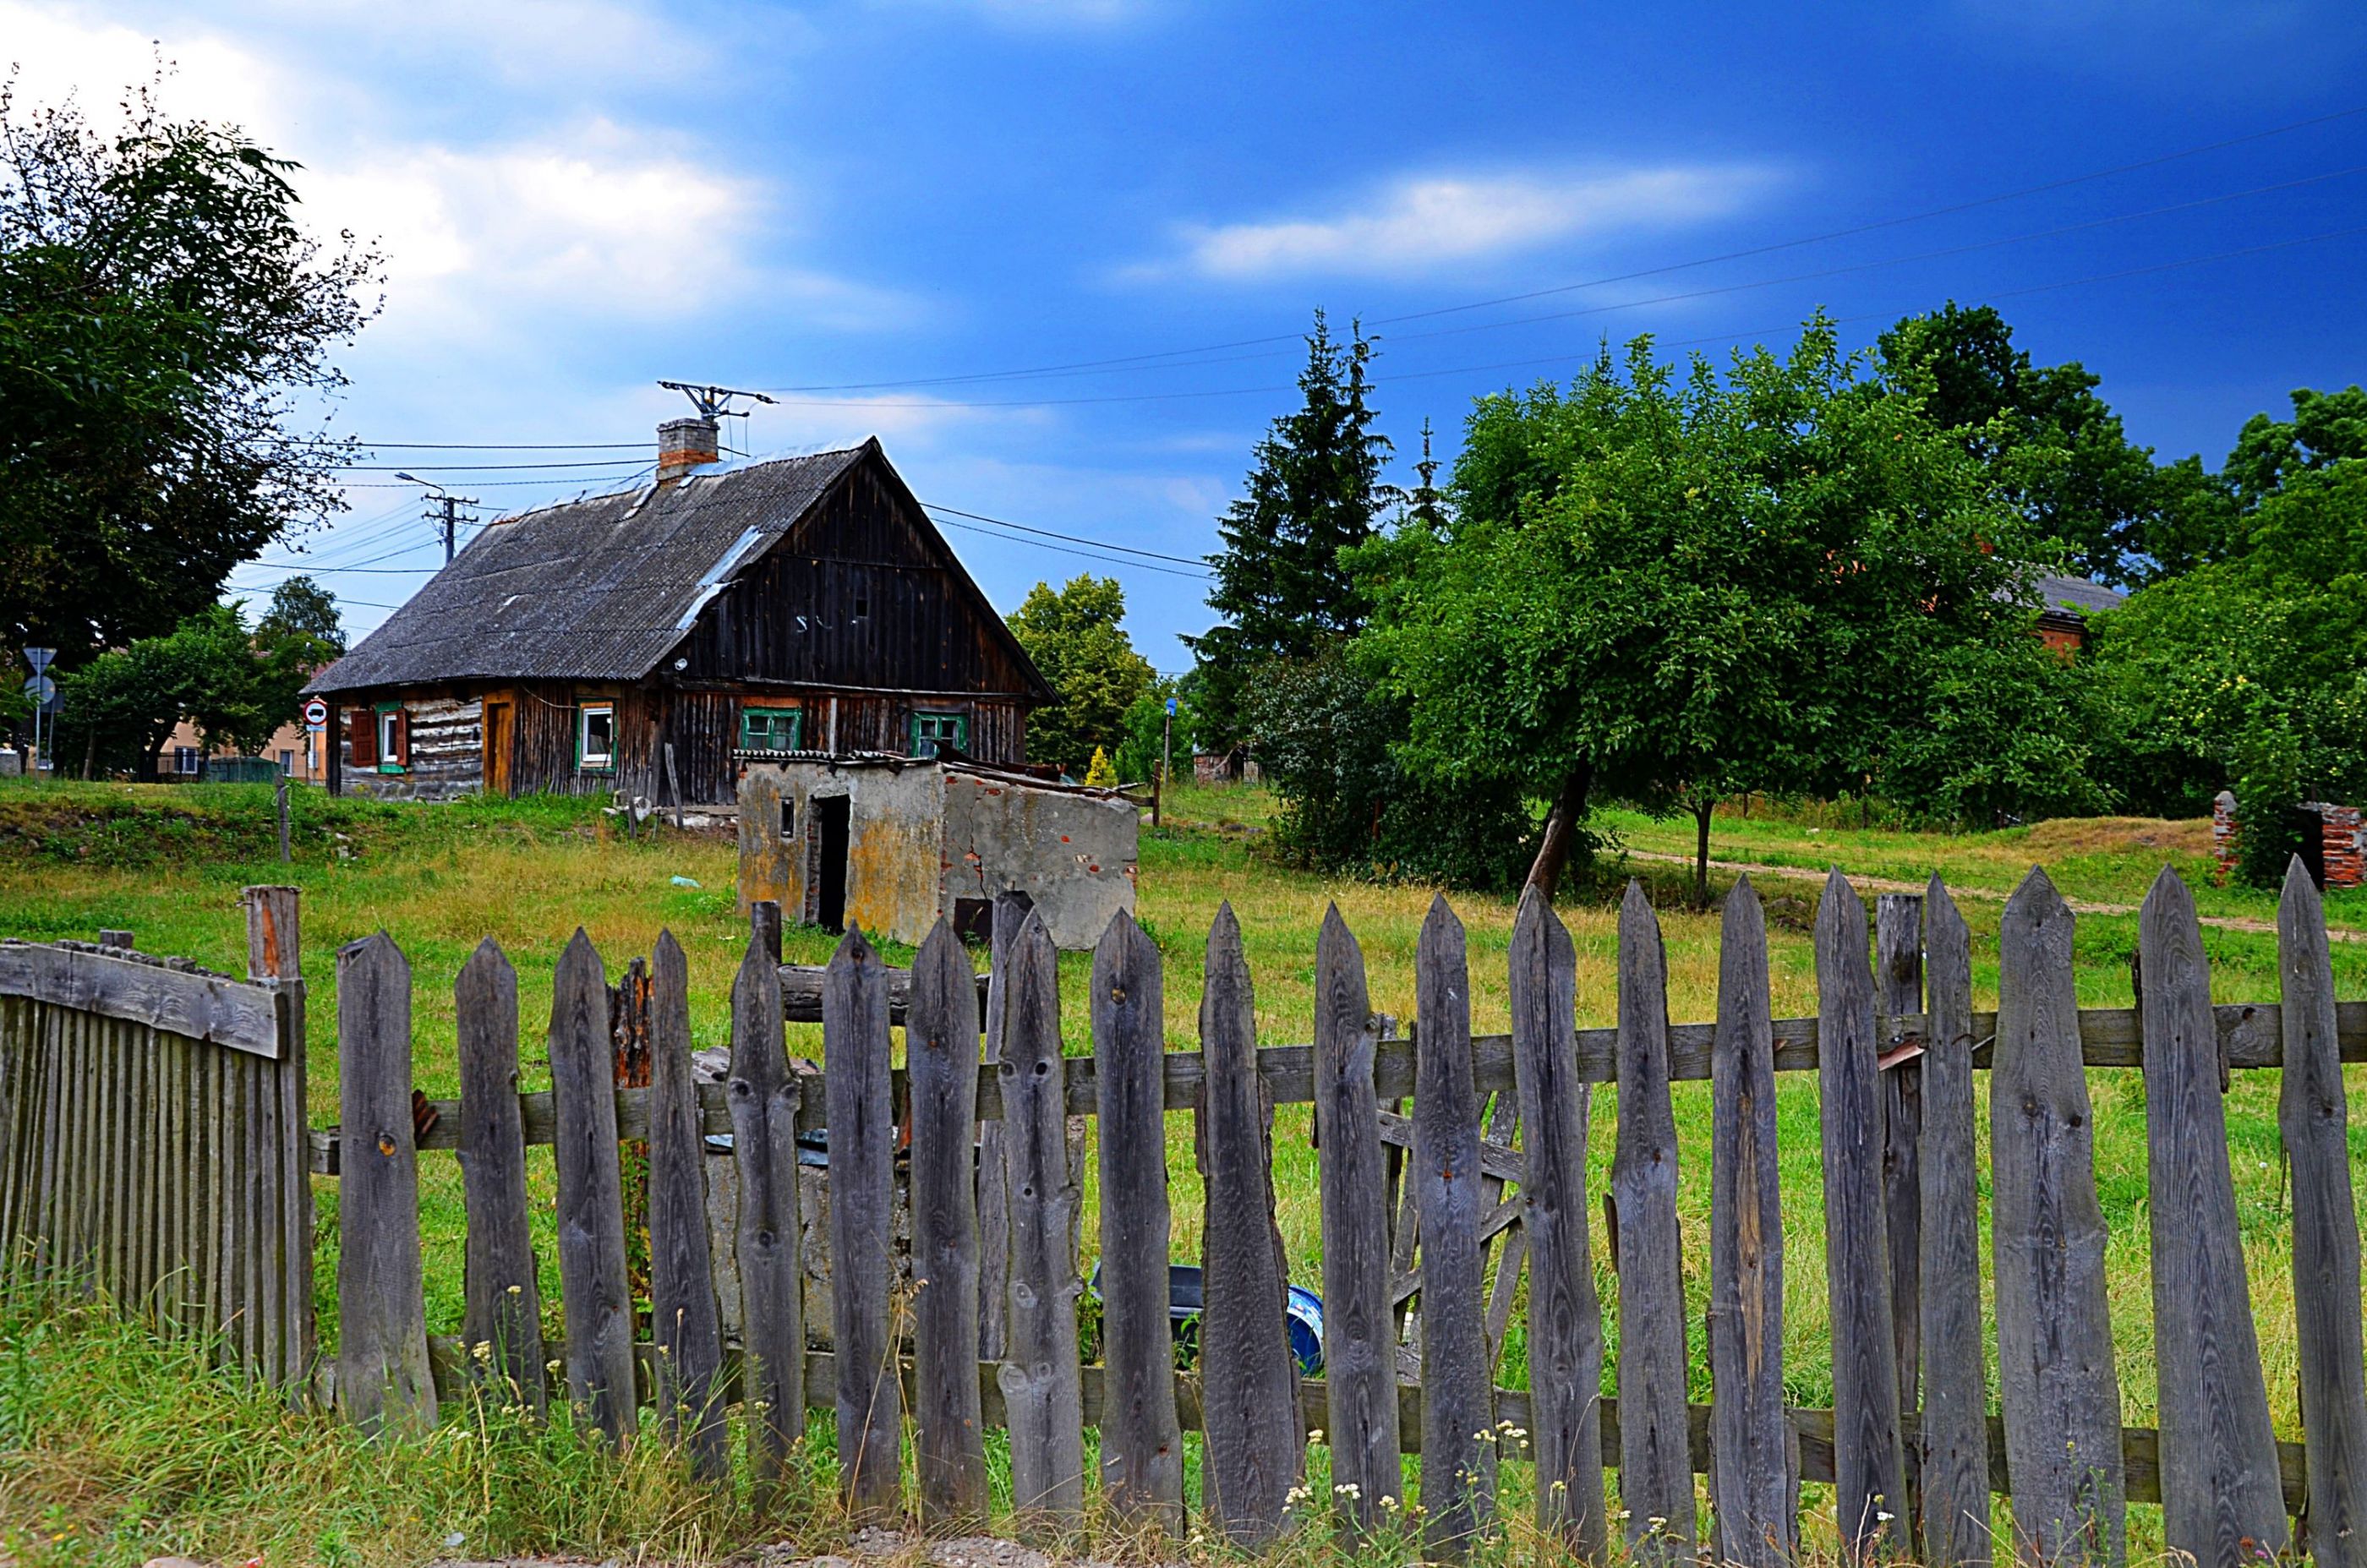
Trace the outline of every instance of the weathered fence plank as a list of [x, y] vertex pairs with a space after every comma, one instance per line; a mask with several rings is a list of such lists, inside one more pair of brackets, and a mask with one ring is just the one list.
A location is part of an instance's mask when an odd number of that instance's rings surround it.
[[1711, 1291], [1706, 1326], [1713, 1388], [1710, 1487], [1716, 1560], [1740, 1568], [1775, 1568], [1794, 1562], [1797, 1553], [1798, 1460], [1783, 1386], [1783, 1235], [1770, 986], [1763, 908], [1747, 875], [1727, 894], [1721, 923], [1717, 1035], [1713, 1055]]
[[1074, 1249], [1082, 1196], [1070, 1177], [1056, 950], [1040, 914], [1031, 910], [1004, 956], [1008, 968], [999, 1075], [1005, 1105], [1005, 1179], [1010, 1230], [1008, 1340], [1000, 1377], [1011, 1434], [1014, 1507], [1050, 1522], [1073, 1524], [1083, 1509], [1081, 1376], [1075, 1306], [1082, 1291]]
[[[1897, 1379], [1902, 1413], [1915, 1412], [1920, 1405], [1920, 1146], [1923, 1119], [1922, 1067], [1913, 1037], [1884, 1032], [1877, 1035], [1877, 1056], [1892, 1063], [1882, 1071], [1884, 1112], [1883, 1179], [1888, 1244]], [[1921, 897], [1916, 894], [1878, 894], [1874, 916], [1875, 1006], [1878, 1019], [1903, 1018], [1925, 1013]], [[1901, 1518], [1912, 1533], [1913, 1517]]]
[[1206, 1445], [1203, 1481], [1205, 1508], [1218, 1529], [1236, 1545], [1253, 1548], [1273, 1539], [1285, 1523], [1289, 1493], [1299, 1479], [1304, 1450], [1296, 1364], [1289, 1348], [1285, 1314], [1286, 1286], [1272, 1185], [1271, 1112], [1256, 1072], [1254, 1009], [1251, 984], [1237, 919], [1227, 903], [1220, 905], [1208, 939], [1200, 1021], [1205, 1091], [1200, 1156], [1206, 1197], [1201, 1367]]
[[1318, 1151], [1325, 1310], [1324, 1370], [1331, 1396], [1328, 1431], [1335, 1501], [1347, 1517], [1366, 1530], [1388, 1518], [1383, 1499], [1398, 1499], [1403, 1488], [1398, 1434], [1396, 1339], [1391, 1304], [1386, 1181], [1372, 1068], [1379, 1022], [1370, 1011], [1363, 954], [1334, 905], [1328, 907], [1318, 940], [1314, 1029], [1317, 1080], [1314, 1116]]
[[1681, 1241], [1677, 1209], [1678, 1152], [1667, 1066], [1666, 959], [1659, 923], [1638, 883], [1630, 880], [1619, 915], [1617, 1144], [1611, 1173], [1619, 1299], [1618, 1387], [1622, 1401], [1620, 1488], [1631, 1555], [1674, 1563], [1693, 1557], [1696, 1522], [1686, 1411], [1687, 1357]]
[[2145, 1028], [2152, 1261], [2165, 1543], [2207, 1568], [2229, 1568], [2285, 1549], [2288, 1531], [2235, 1204], [2205, 955], [2191, 893], [2167, 866], [2148, 894], [2139, 916], [2139, 1004]]
[[713, 1482], [730, 1475], [722, 1377], [722, 1339], [709, 1242], [704, 1143], [694, 1074], [687, 964], [681, 946], [669, 930], [662, 931], [651, 959], [651, 1127], [649, 1149], [648, 1217], [653, 1339], [658, 1354], [657, 1406], [667, 1438], [687, 1449], [694, 1475]]
[[633, 1312], [627, 1273], [619, 1143], [615, 1109], [608, 995], [602, 961], [581, 927], [562, 953], [555, 972], [548, 1053], [556, 1110], [557, 1242], [567, 1344], [565, 1369], [571, 1399], [583, 1408], [586, 1419], [614, 1442], [637, 1430], [638, 1404], [633, 1377]]
[[[980, 1360], [1000, 1363], [1007, 1345], [1010, 1242], [999, 1075], [1008, 951], [1033, 904], [1025, 893], [1007, 891], [996, 895], [992, 913], [980, 1103], [982, 1109], [990, 1103], [995, 1108], [979, 1128], [978, 1209], [980, 1243]], [[1072, 1080], [1080, 1075], [1073, 1069], [1067, 1076]]]
[[0, 995], [28, 997], [84, 1015], [125, 1021], [275, 1060], [281, 1049], [269, 993], [261, 987], [188, 969], [169, 967], [115, 953], [49, 946], [0, 939]]
[[1537, 1525], [1541, 1533], [1586, 1562], [1602, 1562], [1608, 1549], [1599, 1412], [1603, 1346], [1601, 1313], [1593, 1272], [1586, 1183], [1590, 1091], [1578, 1077], [1574, 1032], [1576, 964], [1574, 944], [1546, 897], [1533, 887], [1524, 893], [1513, 928], [1509, 956], [1511, 1021], [1523, 1138], [1524, 1170], [1519, 1183], [1530, 1259], [1528, 1344]]
[[768, 927], [776, 931], [777, 907], [765, 900], [752, 912], [752, 935], [733, 986], [731, 1045], [727, 1089], [737, 1190], [733, 1250], [742, 1291], [742, 1321], [745, 1357], [742, 1396], [748, 1402], [751, 1467], [762, 1483], [779, 1477], [789, 1448], [803, 1435], [806, 1421], [805, 1345], [796, 1130], [802, 1090], [787, 1066], [776, 953], [768, 950]]
[[1832, 1325], [1838, 1524], [1844, 1547], [1853, 1557], [1905, 1548], [1903, 1465], [1882, 1170], [1883, 1108], [1864, 905], [1837, 868], [1828, 879], [1817, 915], [1815, 942], [1819, 997], [1819, 1066], [1829, 1295]]
[[1917, 1442], [1922, 1561], [1932, 1568], [1986, 1565], [1990, 1561], [1988, 1460], [1980, 1284], [1970, 938], [1957, 908], [1935, 873], [1923, 901], [1921, 924], [1929, 1007], [1920, 1061], [1920, 1235], [1918, 1270], [1922, 1405]]
[[977, 1358], [979, 1247], [976, 1210], [975, 1134], [980, 1041], [972, 968], [960, 942], [940, 919], [915, 954], [906, 1037], [912, 1111], [911, 1201], [914, 1269], [915, 1452], [923, 1524], [934, 1528], [983, 1520], [989, 1502]]
[[900, 1505], [901, 1402], [889, 1308], [897, 1267], [892, 1246], [893, 1163], [897, 1134], [889, 1092], [890, 1043], [884, 966], [859, 928], [851, 927], [831, 960], [824, 1008], [825, 1091], [830, 1143], [832, 1329], [841, 1376], [835, 1394], [841, 1485], [849, 1507], [860, 1517], [885, 1517]]
[[1482, 1188], [1478, 1106], [1471, 1071], [1468, 977], [1464, 928], [1442, 896], [1434, 896], [1416, 945], [1416, 997], [1419, 1020], [1412, 1158], [1421, 1234], [1421, 1301], [1420, 1317], [1424, 1453], [1421, 1483], [1425, 1546], [1433, 1554], [1460, 1558], [1489, 1518], [1496, 1474], [1492, 1375], [1483, 1314], [1479, 1225], [1489, 1207]]
[[[411, 1134], [412, 1053], [409, 964], [382, 931], [339, 951], [337, 966], [340, 1103], [344, 1161], [340, 1190], [338, 1406], [347, 1418], [368, 1428], [423, 1433], [435, 1426], [437, 1406], [425, 1336], [415, 1159]], [[219, 1062], [220, 1052], [202, 1052], [200, 1062]]]
[[2305, 864], [2295, 856], [2285, 878], [2279, 911], [2281, 1017], [2285, 1039], [2278, 1124], [2291, 1162], [2294, 1220], [2293, 1261], [2302, 1424], [2306, 1443], [2311, 1554], [2327, 1568], [2359, 1568], [2367, 1563], [2367, 1364], [2362, 1364], [2359, 1237], [2347, 1140], [2347, 1098], [2336, 1036], [2334, 984], [2321, 897]]
[[2122, 1462], [2119, 1394], [2107, 1304], [2104, 1225], [2095, 1190], [2090, 1104], [2079, 1050], [2073, 959], [2074, 917], [2044, 874], [2034, 868], [2009, 899], [1999, 926], [2000, 1005], [1990, 1088], [1993, 1188], [1991, 1222], [2002, 1408], [2018, 1548], [2044, 1562], [2068, 1557], [2118, 1565], [2125, 1557], [2125, 1481]]
[[1122, 1520], [1180, 1536], [1185, 1519], [1183, 1443], [1174, 1391], [1169, 1281], [1171, 1220], [1162, 1094], [1163, 986], [1160, 951], [1128, 913], [1115, 914], [1095, 951], [1090, 992], [1097, 1094], [1104, 1396], [1100, 1423], [1101, 1469], [1105, 1498]]
[[545, 1373], [537, 1264], [533, 1250], [518, 1097], [518, 1013], [515, 973], [497, 944], [487, 937], [460, 969], [454, 991], [461, 1087], [459, 1135], [467, 1221], [463, 1343], [495, 1392], [539, 1410], [545, 1402]]

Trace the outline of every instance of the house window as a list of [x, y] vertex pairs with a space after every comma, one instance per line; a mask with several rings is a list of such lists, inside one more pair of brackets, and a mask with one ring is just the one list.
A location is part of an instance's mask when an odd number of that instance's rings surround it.
[[613, 703], [588, 703], [579, 706], [577, 728], [577, 762], [580, 770], [591, 772], [612, 772], [615, 765], [615, 715]]
[[278, 766], [283, 773], [292, 773], [294, 770], [295, 752], [291, 750], [282, 748], [277, 754]]
[[404, 772], [407, 761], [407, 716], [401, 705], [382, 705], [375, 712], [375, 731], [379, 772], [395, 773]]
[[967, 751], [968, 737], [968, 717], [965, 714], [920, 712], [913, 715], [912, 721], [912, 755], [924, 757], [936, 755], [941, 745], [948, 745], [957, 750]]
[[174, 750], [173, 771], [176, 774], [193, 776], [200, 772], [200, 752], [198, 748], [192, 746], [175, 746]]
[[801, 738], [801, 710], [794, 707], [751, 707], [742, 708], [741, 718], [740, 748], [744, 750], [768, 750], [793, 751], [799, 748]]

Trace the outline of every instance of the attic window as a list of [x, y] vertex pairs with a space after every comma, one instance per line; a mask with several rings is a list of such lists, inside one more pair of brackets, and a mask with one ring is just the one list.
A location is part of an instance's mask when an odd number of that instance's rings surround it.
[[615, 767], [615, 717], [613, 703], [585, 703], [578, 708], [577, 733], [577, 763], [580, 770], [590, 772], [610, 772]]
[[858, 619], [867, 617], [869, 606], [867, 593], [858, 592], [854, 600], [854, 616]]

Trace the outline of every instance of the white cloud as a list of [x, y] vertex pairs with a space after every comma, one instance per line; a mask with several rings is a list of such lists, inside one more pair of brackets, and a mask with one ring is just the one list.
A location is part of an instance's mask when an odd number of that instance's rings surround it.
[[1764, 164], [1656, 165], [1607, 171], [1426, 175], [1398, 179], [1335, 214], [1186, 228], [1181, 263], [1147, 270], [1163, 273], [1180, 268], [1216, 280], [1244, 281], [1308, 275], [1401, 275], [1574, 241], [1603, 243], [1628, 233], [1696, 223], [1738, 210], [1774, 185], [1779, 175]]

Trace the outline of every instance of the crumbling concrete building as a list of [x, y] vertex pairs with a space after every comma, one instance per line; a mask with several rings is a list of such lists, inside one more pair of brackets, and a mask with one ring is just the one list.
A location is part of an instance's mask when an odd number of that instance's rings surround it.
[[743, 752], [739, 795], [739, 904], [743, 914], [757, 900], [777, 900], [786, 918], [838, 931], [853, 923], [869, 933], [916, 945], [941, 917], [967, 937], [989, 941], [996, 895], [1014, 891], [1029, 897], [1059, 948], [1086, 949], [1097, 943], [1113, 914], [1135, 908], [1139, 816], [1136, 803], [1120, 791], [1057, 783], [948, 753], [932, 757]]

